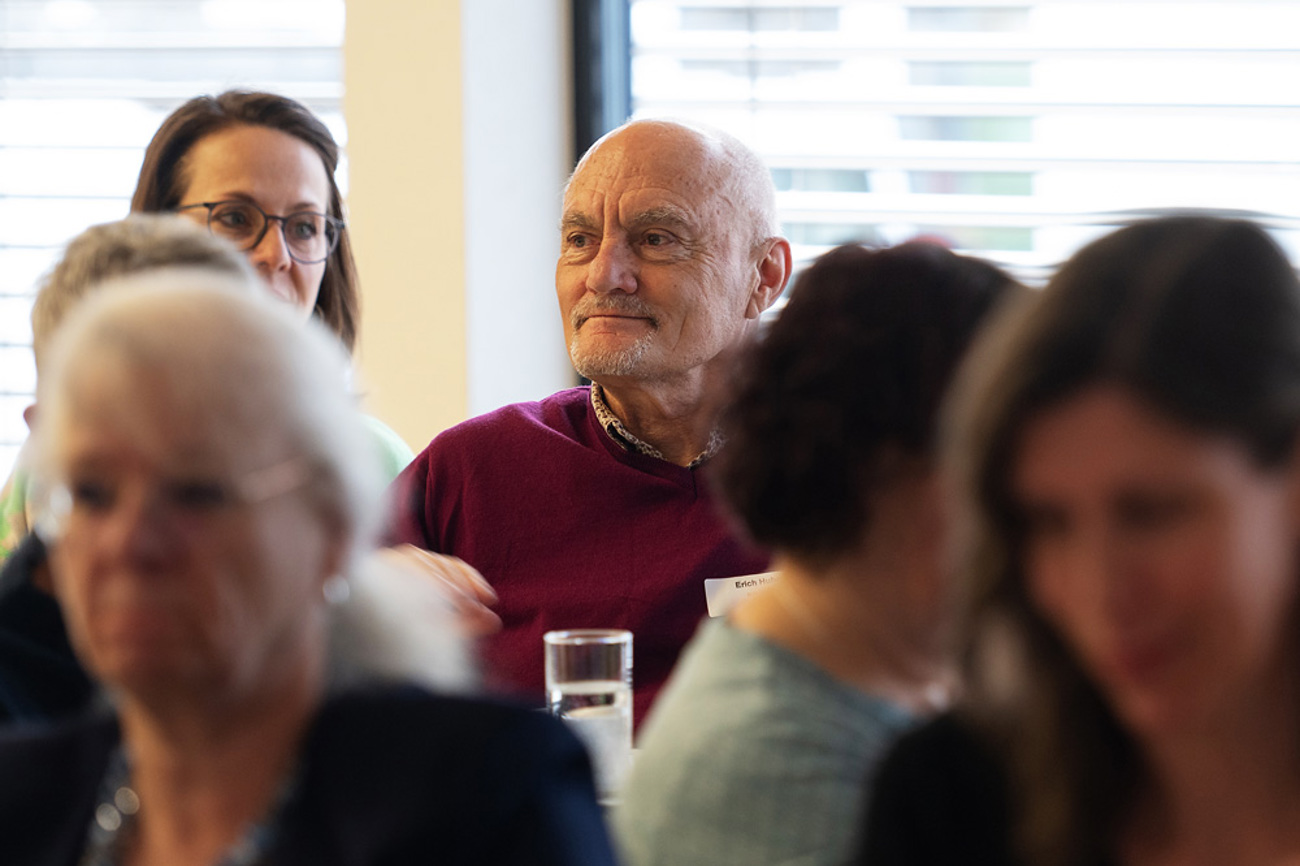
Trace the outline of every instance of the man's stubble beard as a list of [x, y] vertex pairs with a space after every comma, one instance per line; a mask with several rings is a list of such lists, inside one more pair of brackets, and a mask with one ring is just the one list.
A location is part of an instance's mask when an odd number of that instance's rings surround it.
[[[568, 346], [571, 362], [579, 375], [597, 382], [603, 377], [620, 377], [635, 376], [659, 329], [659, 318], [655, 309], [635, 295], [614, 293], [605, 296], [589, 295], [583, 298], [569, 314], [574, 334]], [[649, 325], [649, 331], [624, 348], [601, 351], [583, 348], [580, 335], [583, 328], [591, 316], [614, 313], [645, 318]]]
[[585, 378], [597, 381], [604, 377], [624, 377], [636, 374], [656, 334], [652, 331], [640, 337], [631, 345], [621, 349], [601, 351], [585, 350], [581, 347], [579, 335], [575, 334], [569, 345], [569, 351], [571, 362], [578, 373]]

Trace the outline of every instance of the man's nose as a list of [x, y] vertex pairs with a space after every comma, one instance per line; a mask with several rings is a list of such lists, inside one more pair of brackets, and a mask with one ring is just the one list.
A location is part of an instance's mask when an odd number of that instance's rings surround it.
[[590, 291], [601, 293], [621, 292], [630, 293], [637, 291], [637, 261], [634, 253], [626, 242], [621, 240], [607, 238], [602, 241], [600, 248], [589, 264], [587, 276], [587, 286]]

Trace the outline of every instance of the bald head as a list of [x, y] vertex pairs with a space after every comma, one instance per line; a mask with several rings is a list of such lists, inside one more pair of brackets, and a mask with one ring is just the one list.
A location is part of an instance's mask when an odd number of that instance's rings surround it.
[[759, 156], [739, 139], [723, 131], [668, 120], [648, 119], [631, 121], [606, 134], [588, 149], [569, 178], [569, 185], [592, 162], [613, 157], [623, 160], [646, 158], [658, 162], [663, 169], [680, 172], [679, 176], [697, 181], [715, 201], [716, 206], [727, 211], [726, 220], [731, 226], [747, 228], [752, 247], [780, 234], [775, 205], [775, 191], [770, 173]]

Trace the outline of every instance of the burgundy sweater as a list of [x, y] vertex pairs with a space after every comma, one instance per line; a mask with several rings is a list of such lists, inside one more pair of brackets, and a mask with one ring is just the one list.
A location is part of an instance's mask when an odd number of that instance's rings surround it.
[[634, 633], [634, 713], [639, 723], [706, 610], [703, 580], [765, 571], [768, 556], [739, 540], [718, 513], [701, 475], [705, 468], [690, 469], [623, 449], [597, 424], [587, 388], [573, 388], [536, 403], [514, 404], [463, 423], [439, 435], [394, 482], [394, 530], [390, 539], [457, 556], [476, 567], [498, 592], [503, 630], [483, 647], [490, 678], [540, 705], [543, 692], [543, 632], [563, 628], [627, 628]]

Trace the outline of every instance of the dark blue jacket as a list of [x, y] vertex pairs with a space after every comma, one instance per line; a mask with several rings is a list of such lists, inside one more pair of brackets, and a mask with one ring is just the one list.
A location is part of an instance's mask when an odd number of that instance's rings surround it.
[[[391, 688], [333, 698], [322, 707], [303, 745], [300, 782], [286, 807], [270, 861], [280, 866], [394, 866], [446, 864], [569, 866], [610, 866], [614, 861], [583, 748], [561, 723], [543, 713], [488, 701], [434, 696], [414, 688]], [[119, 738], [112, 718], [84, 719], [45, 730], [13, 730], [0, 736], [0, 860], [14, 866], [75, 866], [83, 848], [105, 765]]]
[[10, 555], [0, 569], [0, 725], [11, 722], [43, 722], [71, 716], [86, 706], [95, 688], [70, 649], [60, 610], [53, 598], [33, 585], [33, 576], [45, 560], [47, 550], [37, 535], [30, 533]]

